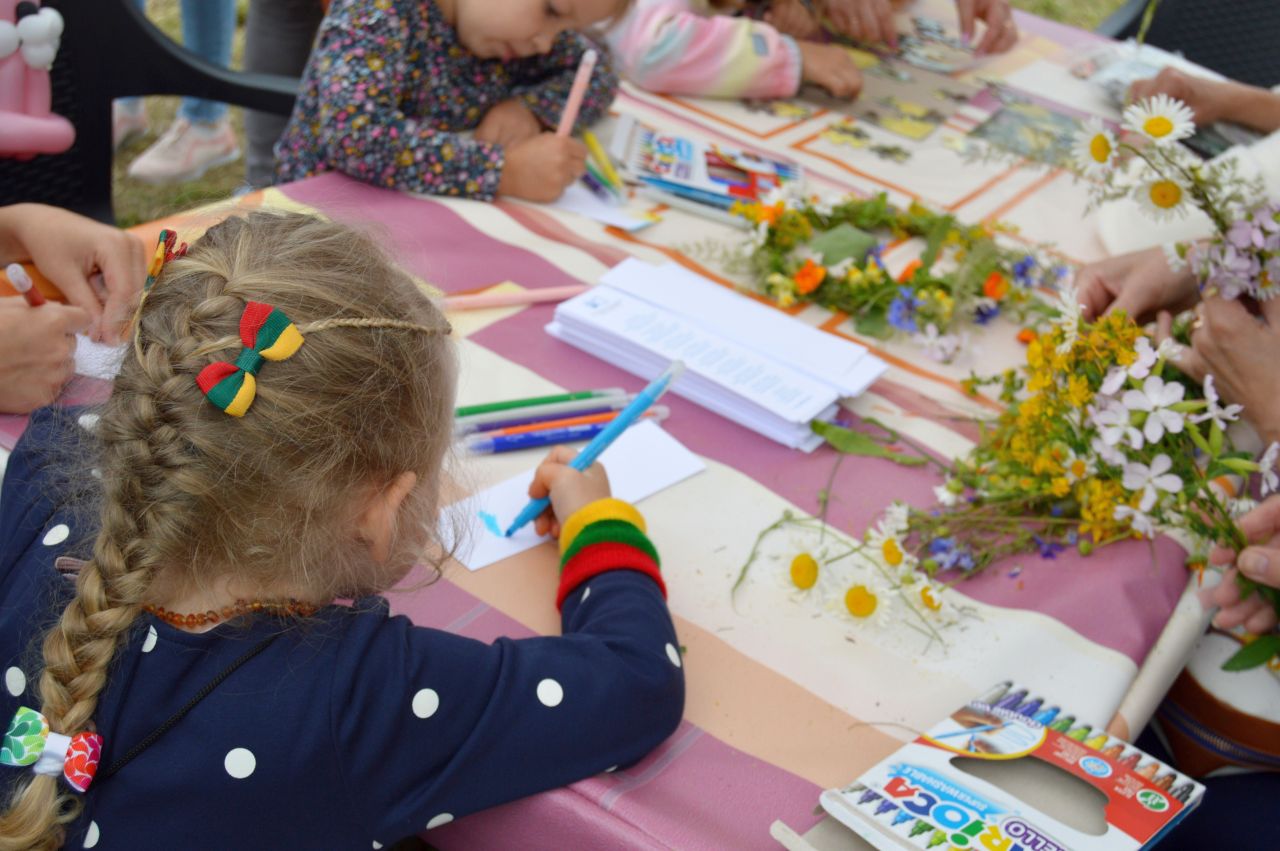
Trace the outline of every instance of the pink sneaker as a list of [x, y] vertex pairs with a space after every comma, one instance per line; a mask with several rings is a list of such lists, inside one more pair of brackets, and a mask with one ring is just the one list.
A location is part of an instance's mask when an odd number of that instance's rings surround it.
[[136, 101], [127, 104], [117, 101], [112, 104], [112, 124], [113, 150], [117, 150], [132, 139], [146, 134], [149, 128], [146, 112], [141, 101]]
[[132, 162], [128, 170], [129, 177], [148, 183], [166, 183], [183, 182], [198, 179], [211, 169], [234, 161], [240, 157], [241, 152], [229, 121], [224, 120], [214, 125], [197, 125], [178, 117], [157, 141]]

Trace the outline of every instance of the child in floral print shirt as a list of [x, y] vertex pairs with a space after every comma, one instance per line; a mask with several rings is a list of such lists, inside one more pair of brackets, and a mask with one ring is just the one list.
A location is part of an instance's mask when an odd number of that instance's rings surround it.
[[[576, 30], [613, 18], [625, 9], [627, 0], [334, 0], [319, 34], [290, 123], [277, 146], [277, 178], [287, 182], [335, 169], [374, 186], [487, 200], [500, 194], [551, 202], [585, 171], [586, 149], [579, 141], [546, 132], [557, 125], [587, 42]], [[588, 125], [603, 116], [616, 92], [617, 78], [606, 61], [598, 62], [578, 116], [578, 125]]]

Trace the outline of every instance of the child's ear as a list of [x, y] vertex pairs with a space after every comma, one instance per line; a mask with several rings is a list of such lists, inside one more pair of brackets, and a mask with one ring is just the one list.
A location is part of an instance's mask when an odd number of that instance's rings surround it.
[[411, 471], [404, 471], [379, 490], [372, 490], [367, 497], [367, 501], [357, 518], [357, 533], [359, 538], [369, 546], [371, 556], [379, 563], [384, 563], [390, 558], [398, 513], [402, 504], [417, 483], [417, 474]]

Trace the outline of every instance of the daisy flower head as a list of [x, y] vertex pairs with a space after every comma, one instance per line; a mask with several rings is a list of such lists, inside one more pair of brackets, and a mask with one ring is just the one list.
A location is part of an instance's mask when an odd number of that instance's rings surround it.
[[1130, 105], [1124, 112], [1124, 121], [1126, 129], [1143, 136], [1159, 145], [1167, 145], [1189, 137], [1195, 133], [1194, 114], [1186, 104], [1165, 94], [1159, 94]]
[[845, 591], [842, 598], [844, 610], [856, 622], [865, 624], [872, 623], [881, 628], [888, 627], [892, 622], [892, 592], [888, 585], [876, 578], [869, 578], [854, 581]]
[[1063, 340], [1057, 347], [1058, 354], [1063, 355], [1069, 354], [1078, 338], [1082, 309], [1077, 290], [1073, 284], [1065, 284], [1059, 288], [1057, 302], [1053, 305], [1056, 310], [1056, 315], [1051, 322], [1063, 331]]
[[1075, 140], [1075, 160], [1085, 174], [1091, 176], [1101, 176], [1110, 171], [1116, 161], [1117, 149], [1117, 139], [1101, 120], [1095, 117], [1086, 121]]
[[1161, 175], [1157, 175], [1139, 185], [1135, 190], [1136, 200], [1146, 213], [1157, 221], [1181, 219], [1190, 209], [1185, 188], [1176, 180]]
[[1150, 466], [1137, 462], [1129, 462], [1124, 465], [1122, 483], [1125, 489], [1135, 493], [1141, 493], [1139, 507], [1142, 512], [1149, 512], [1156, 504], [1160, 491], [1175, 494], [1181, 491], [1183, 483], [1180, 477], [1170, 472], [1173, 463], [1168, 455], [1161, 453], [1154, 458]]
[[1095, 471], [1095, 466], [1092, 459], [1087, 455], [1078, 455], [1074, 450], [1068, 449], [1066, 458], [1063, 464], [1065, 478], [1071, 483], [1080, 481], [1092, 475]]

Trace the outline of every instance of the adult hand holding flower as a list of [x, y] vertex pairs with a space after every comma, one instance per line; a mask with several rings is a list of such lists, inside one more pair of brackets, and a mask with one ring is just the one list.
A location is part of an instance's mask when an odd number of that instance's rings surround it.
[[1106, 259], [1086, 266], [1077, 274], [1076, 284], [1085, 317], [1091, 320], [1115, 310], [1122, 310], [1139, 322], [1150, 321], [1161, 310], [1182, 311], [1197, 303], [1198, 295], [1195, 278], [1185, 266], [1176, 272], [1162, 248], [1154, 248]]
[[[1214, 377], [1214, 396], [1244, 406], [1244, 412], [1266, 442], [1280, 441], [1280, 394], [1276, 393], [1275, 363], [1280, 362], [1280, 299], [1261, 302], [1261, 317], [1251, 314], [1240, 301], [1208, 297], [1198, 309], [1198, 319], [1191, 336], [1192, 345], [1175, 360], [1176, 365], [1193, 378], [1203, 381], [1208, 373]], [[1160, 324], [1166, 335], [1170, 322], [1166, 316]]]
[[[1280, 496], [1273, 496], [1242, 517], [1238, 525], [1250, 545], [1237, 555], [1230, 549], [1218, 547], [1210, 554], [1210, 561], [1215, 564], [1235, 566], [1226, 572], [1223, 582], [1212, 591], [1213, 602], [1221, 608], [1213, 622], [1220, 628], [1229, 629], [1242, 626], [1249, 632], [1260, 635], [1272, 630], [1278, 625], [1275, 603], [1276, 589], [1280, 589]], [[1269, 590], [1243, 595], [1237, 579], [1237, 572]]]

